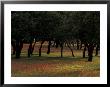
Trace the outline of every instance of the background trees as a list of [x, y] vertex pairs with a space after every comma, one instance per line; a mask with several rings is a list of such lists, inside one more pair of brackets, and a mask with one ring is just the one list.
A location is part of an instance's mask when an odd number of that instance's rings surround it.
[[[56, 43], [56, 47], [60, 46], [61, 48], [61, 57], [63, 57], [63, 47], [65, 42], [71, 51], [73, 56], [74, 56], [72, 49], [69, 43], [72, 42], [77, 41], [77, 43], [82, 42], [84, 45], [85, 43], [85, 48], [83, 52], [83, 56], [85, 53], [86, 48], [88, 48], [88, 57], [89, 55], [88, 61], [92, 61], [92, 56], [94, 47], [96, 46], [98, 51], [99, 47], [100, 41], [100, 12], [96, 11], [72, 11], [49, 11], [51, 12], [45, 11], [30, 11], [32, 12], [26, 11], [12, 11], [11, 16], [11, 20], [12, 31], [11, 29], [12, 39], [12, 45], [15, 50], [16, 56], [16, 58], [19, 58], [23, 45], [24, 42], [26, 42], [30, 44], [28, 50], [28, 56], [29, 58], [32, 53], [34, 48], [34, 45], [32, 45], [34, 38], [36, 43], [36, 41], [41, 41], [41, 45], [39, 49], [39, 56], [41, 56], [41, 52], [42, 44], [45, 42], [43, 41], [48, 41], [48, 49], [47, 54], [51, 53], [50, 52], [50, 49], [51, 41], [53, 41]], [[77, 44], [78, 50], [79, 48], [79, 44]], [[13, 41], [14, 42], [16, 43], [13, 44]], [[97, 56], [97, 52], [96, 50], [96, 54]]]
[[88, 57], [89, 55], [88, 61], [92, 61], [93, 51], [95, 46], [97, 45], [98, 46], [97, 49], [98, 49], [100, 42], [100, 12], [96, 12], [94, 11], [92, 12], [86, 12], [82, 14], [83, 19], [82, 17], [81, 21], [83, 22], [79, 23], [82, 25], [80, 25], [81, 27], [79, 29], [78, 34], [79, 32], [78, 36], [80, 39], [85, 45], [86, 47], [87, 45], [88, 51]]

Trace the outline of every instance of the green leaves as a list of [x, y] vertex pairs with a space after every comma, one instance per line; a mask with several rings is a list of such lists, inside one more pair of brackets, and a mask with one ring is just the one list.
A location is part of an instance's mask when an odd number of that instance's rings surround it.
[[12, 38], [27, 38], [33, 36], [31, 37], [36, 37], [36, 35], [43, 35], [47, 34], [47, 36], [52, 37], [64, 39], [74, 38], [82, 40], [86, 40], [88, 42], [92, 40], [99, 40], [100, 36], [100, 12], [96, 11], [12, 11], [11, 16], [12, 35]]

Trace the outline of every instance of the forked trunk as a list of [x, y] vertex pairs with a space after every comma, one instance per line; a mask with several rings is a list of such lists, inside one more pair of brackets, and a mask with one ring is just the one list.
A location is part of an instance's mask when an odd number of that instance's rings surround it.
[[72, 49], [67, 42], [68, 49], [69, 48], [71, 50], [73, 58], [74, 57], [75, 57]]

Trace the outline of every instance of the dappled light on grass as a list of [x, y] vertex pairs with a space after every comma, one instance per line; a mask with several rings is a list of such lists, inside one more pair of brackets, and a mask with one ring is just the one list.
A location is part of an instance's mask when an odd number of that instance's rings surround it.
[[[93, 62], [87, 62], [87, 58], [80, 58], [74, 57], [76, 58], [70, 57], [63, 57], [65, 58], [55, 57], [57, 55], [59, 54], [57, 54], [52, 53], [48, 56], [47, 57], [44, 53], [42, 57], [34, 56], [30, 58], [32, 59], [28, 59], [24, 57], [23, 59], [23, 57], [20, 59], [14, 59], [13, 57], [12, 62], [12, 76], [25, 77], [31, 76], [34, 77], [87, 77], [85, 76], [90, 77], [96, 77], [100, 76], [100, 58], [98, 57], [93, 57]], [[56, 55], [54, 56], [52, 57], [51, 57], [53, 54]]]

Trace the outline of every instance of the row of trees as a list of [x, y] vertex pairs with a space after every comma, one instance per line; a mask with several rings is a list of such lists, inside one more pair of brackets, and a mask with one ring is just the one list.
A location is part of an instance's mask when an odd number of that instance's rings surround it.
[[35, 39], [35, 43], [40, 40], [41, 44], [39, 50], [39, 56], [41, 56], [41, 52], [42, 44], [46, 41], [48, 41], [48, 45], [47, 54], [51, 53], [50, 52], [51, 43], [53, 40], [56, 44], [56, 47], [60, 46], [61, 48], [61, 57], [63, 57], [63, 47], [66, 42], [67, 45], [72, 52], [72, 56], [74, 56], [73, 51], [73, 50], [70, 45], [71, 42], [74, 42], [74, 40], [80, 41], [84, 44], [83, 57], [85, 57], [85, 52], [87, 47], [88, 51], [88, 61], [92, 61], [92, 58], [94, 47], [96, 47], [96, 53], [98, 53], [98, 51], [100, 43], [100, 12], [98, 11], [12, 11], [11, 14], [11, 40], [13, 48], [13, 54], [16, 54], [16, 58], [20, 58], [20, 54], [23, 47], [23, 43], [26, 42], [30, 44], [28, 50], [28, 56], [29, 58], [34, 49], [35, 44], [33, 46], [32, 44], [34, 39]]

